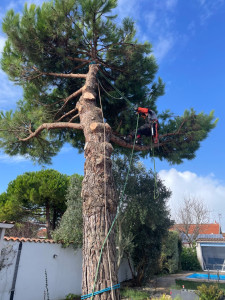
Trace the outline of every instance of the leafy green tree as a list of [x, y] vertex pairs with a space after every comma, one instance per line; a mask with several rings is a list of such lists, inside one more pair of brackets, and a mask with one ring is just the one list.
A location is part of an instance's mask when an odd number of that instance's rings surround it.
[[50, 169], [48, 170], [43, 170], [36, 172], [28, 172], [22, 175], [19, 175], [16, 179], [9, 183], [7, 190], [7, 200], [4, 204], [0, 214], [0, 217], [4, 219], [16, 221], [21, 221], [32, 219], [41, 222], [41, 221], [46, 221], [47, 235], [50, 239], [50, 230], [54, 230], [66, 208], [65, 201], [65, 196], [68, 185], [69, 179], [67, 175], [62, 174], [55, 170]]
[[171, 274], [177, 272], [180, 268], [180, 258], [182, 246], [180, 241], [179, 234], [175, 231], [169, 231], [167, 236], [163, 239], [161, 256], [160, 257], [160, 272], [165, 273], [169, 273]]
[[[137, 286], [145, 283], [148, 278], [157, 271], [159, 257], [160, 257], [162, 241], [172, 223], [170, 219], [170, 214], [167, 205], [167, 201], [171, 193], [163, 184], [156, 174], [147, 171], [141, 163], [136, 160], [131, 168], [127, 183], [125, 195], [121, 197], [120, 208], [121, 212], [118, 218], [118, 245], [119, 251], [118, 260], [126, 253], [128, 259], [132, 258], [136, 272], [135, 279]], [[115, 180], [118, 192], [123, 190], [126, 180], [128, 162], [124, 159], [118, 158], [115, 162], [114, 168], [116, 172]]]
[[[117, 5], [117, 0], [55, 0], [44, 3], [41, 7], [25, 6], [23, 13], [19, 15], [10, 10], [4, 18], [3, 29], [8, 38], [3, 53], [1, 63], [2, 68], [8, 75], [10, 80], [23, 87], [24, 95], [15, 111], [1, 112], [0, 123], [0, 145], [9, 155], [26, 154], [42, 163], [50, 162], [52, 156], [57, 154], [65, 142], [69, 142], [81, 151], [85, 146], [85, 155], [86, 159], [82, 189], [84, 233], [83, 258], [83, 294], [91, 293], [98, 263], [100, 250], [106, 231], [110, 227], [117, 205], [112, 175], [110, 156], [113, 150], [112, 143], [122, 151], [133, 147], [121, 139], [120, 135], [134, 129], [135, 118], [132, 105], [150, 107], [157, 111], [156, 100], [164, 91], [164, 85], [161, 79], [153, 81], [158, 68], [151, 51], [151, 46], [148, 42], [140, 44], [135, 37], [134, 22], [128, 18], [124, 19], [121, 25], [117, 24], [111, 12]], [[144, 155], [152, 155], [153, 147], [155, 148], [155, 155], [172, 163], [180, 163], [185, 159], [192, 159], [201, 142], [215, 126], [213, 112], [209, 115], [192, 111], [184, 111], [183, 116], [171, 118], [169, 111], [159, 114], [161, 126], [159, 146], [151, 146], [148, 140], [144, 146], [136, 145], [135, 150]], [[109, 252], [103, 251], [101, 264], [96, 289], [105, 288], [105, 282], [111, 278], [113, 283], [117, 283], [114, 238], [113, 232], [108, 238]], [[102, 113], [99, 107], [100, 99], [97, 93], [98, 79], [107, 92], [102, 95], [102, 107], [107, 123], [103, 123]], [[112, 86], [119, 88], [122, 95], [126, 95], [129, 99], [112, 100], [111, 96], [119, 97]], [[105, 184], [107, 188], [107, 203], [105, 211]], [[108, 256], [112, 276], [108, 275]], [[106, 166], [102, 163], [105, 157]], [[106, 224], [99, 228], [98, 224]], [[108, 292], [107, 297], [112, 297]]]
[[[166, 202], [171, 193], [165, 187], [159, 179], [151, 172], [147, 172], [144, 166], [135, 158], [130, 171], [127, 182], [124, 196], [120, 195], [120, 212], [116, 224], [116, 237], [117, 259], [117, 266], [119, 267], [123, 257], [127, 257], [131, 265], [132, 255], [140, 250], [140, 245], [136, 241], [137, 237], [145, 239], [147, 233], [149, 241], [151, 240], [153, 248], [151, 247], [145, 255], [149, 255], [152, 265], [143, 267], [146, 279], [156, 262], [153, 263], [152, 255], [157, 247], [157, 256], [154, 252], [154, 257], [158, 258], [160, 252], [162, 240], [168, 229], [171, 224], [170, 219], [170, 215], [166, 205]], [[63, 241], [64, 245], [67, 246], [72, 243], [75, 248], [82, 247], [82, 200], [80, 196], [82, 177], [77, 175], [72, 176], [66, 197], [67, 201], [67, 209], [63, 216], [59, 227], [53, 232], [53, 238], [57, 241]], [[116, 187], [118, 194], [122, 194], [124, 189], [129, 162], [126, 156], [115, 159], [113, 163], [113, 170]], [[141, 258], [134, 266], [138, 268], [141, 262]], [[142, 281], [141, 275], [137, 273], [137, 280]], [[139, 231], [142, 227], [146, 227], [140, 234]], [[154, 199], [154, 190], [157, 195], [157, 199]], [[131, 267], [133, 277], [135, 273]], [[154, 238], [157, 234], [157, 239]]]
[[81, 194], [82, 182], [83, 176], [82, 176], [76, 174], [70, 177], [70, 182], [69, 186], [67, 190], [66, 199], [66, 204], [67, 208], [60, 221], [60, 225], [53, 233], [53, 238], [57, 241], [62, 241], [64, 246], [68, 246], [72, 243], [75, 248], [82, 247], [82, 233], [83, 229], [82, 222], [82, 201]]

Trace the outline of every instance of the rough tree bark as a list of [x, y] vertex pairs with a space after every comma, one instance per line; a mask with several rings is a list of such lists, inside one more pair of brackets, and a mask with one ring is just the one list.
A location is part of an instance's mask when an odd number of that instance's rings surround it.
[[[111, 143], [110, 145], [111, 129], [107, 123], [103, 124], [101, 109], [96, 106], [96, 91], [97, 85], [96, 76], [98, 69], [97, 64], [90, 64], [85, 84], [82, 91], [82, 95], [79, 100], [76, 106], [79, 112], [80, 122], [83, 128], [85, 139], [85, 155], [84, 178], [82, 186], [83, 210], [83, 264], [82, 295], [92, 293], [98, 262], [100, 255], [100, 250], [107, 233], [107, 228], [109, 229], [116, 213], [117, 204], [112, 173], [112, 165], [110, 157], [113, 150]], [[116, 252], [114, 238], [114, 232], [112, 231], [108, 239], [108, 250], [106, 245], [102, 255], [101, 262], [95, 288], [95, 292], [111, 286], [111, 279], [113, 285], [118, 283], [117, 277]], [[117, 290], [113, 292], [108, 292], [95, 296], [95, 299], [119, 299], [119, 294]], [[106, 195], [107, 203], [106, 208], [107, 214], [105, 211], [105, 199], [104, 192], [105, 184], [107, 185]], [[105, 141], [104, 138], [104, 125], [105, 127]], [[105, 169], [104, 166], [104, 159], [105, 161]], [[109, 257], [107, 252], [109, 250]]]

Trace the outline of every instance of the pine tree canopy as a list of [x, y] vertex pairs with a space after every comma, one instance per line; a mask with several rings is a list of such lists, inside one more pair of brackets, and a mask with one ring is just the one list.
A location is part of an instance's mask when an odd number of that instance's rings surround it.
[[[172, 117], [169, 111], [159, 113], [156, 104], [157, 98], [164, 94], [164, 84], [161, 78], [154, 79], [158, 70], [158, 66], [152, 52], [152, 46], [149, 42], [141, 43], [136, 39], [134, 22], [129, 18], [125, 18], [119, 26], [112, 11], [117, 5], [117, 0], [56, 0], [44, 3], [41, 7], [33, 5], [25, 6], [22, 14], [15, 14], [13, 10], [8, 11], [3, 21], [3, 30], [8, 38], [5, 45], [1, 61], [1, 67], [7, 73], [10, 80], [23, 88], [23, 99], [18, 101], [16, 111], [0, 112], [0, 145], [8, 155], [13, 155], [17, 154], [26, 155], [40, 163], [50, 163], [51, 157], [57, 154], [66, 141], [81, 151], [84, 147], [84, 138], [76, 106], [80, 96], [90, 64], [98, 64], [99, 69], [97, 75], [101, 95], [104, 117], [113, 130], [111, 141], [122, 152], [133, 146], [123, 141], [120, 137], [135, 129], [136, 116], [133, 110], [134, 106], [149, 107], [158, 113], [160, 126], [160, 134], [159, 147], [155, 148], [154, 154], [161, 159], [165, 159], [172, 163], [180, 163], [185, 159], [193, 159], [201, 141], [206, 138], [210, 130], [214, 128], [216, 123], [213, 112], [208, 115], [204, 113], [197, 114], [194, 110], [185, 111], [182, 117]], [[142, 146], [135, 147], [143, 156], [152, 155], [150, 142], [147, 138]], [[96, 105], [100, 106], [100, 99], [96, 89]], [[125, 95], [129, 102], [120, 96]], [[116, 91], [115, 86], [121, 94]]]

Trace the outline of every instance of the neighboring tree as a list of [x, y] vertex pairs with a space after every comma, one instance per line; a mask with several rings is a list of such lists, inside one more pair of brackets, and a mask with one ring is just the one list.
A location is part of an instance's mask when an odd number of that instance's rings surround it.
[[[134, 22], [129, 19], [124, 19], [121, 25], [117, 25], [111, 12], [117, 5], [117, 0], [56, 0], [42, 4], [41, 8], [34, 5], [25, 8], [21, 16], [10, 9], [3, 21], [3, 30], [8, 37], [2, 56], [1, 65], [12, 81], [24, 88], [24, 99], [18, 102], [18, 108], [12, 112], [2, 112], [0, 119], [0, 145], [9, 155], [26, 154], [42, 163], [49, 163], [52, 156], [57, 154], [65, 142], [69, 142], [81, 151], [85, 146], [85, 155], [86, 159], [82, 189], [83, 207], [83, 269], [82, 294], [88, 294], [92, 292], [101, 246], [116, 213], [117, 203], [112, 174], [110, 156], [113, 150], [112, 143], [123, 151], [124, 147], [129, 149], [133, 147], [119, 136], [135, 128], [135, 116], [132, 105], [150, 107], [156, 111], [156, 100], [165, 90], [161, 79], [154, 83], [154, 78], [158, 68], [154, 58], [151, 54], [151, 45], [147, 42], [140, 44], [135, 37]], [[203, 113], [197, 114], [193, 110], [185, 112], [183, 116], [173, 118], [168, 111], [160, 115], [160, 145], [151, 145], [148, 140], [144, 146], [136, 145], [135, 150], [151, 156], [155, 147], [155, 156], [173, 163], [180, 163], [185, 159], [193, 159], [200, 143], [215, 126], [213, 113], [207, 115]], [[111, 281], [117, 283], [114, 232], [108, 238], [109, 254], [104, 248], [96, 289], [101, 290]], [[100, 100], [96, 92], [99, 79], [107, 92], [102, 95], [103, 112], [107, 123], [103, 123], [102, 113], [99, 104]], [[130, 101], [112, 99], [109, 95], [119, 97], [111, 85], [118, 87], [122, 94], [128, 97]], [[105, 185], [107, 189], [107, 203], [105, 211]], [[111, 298], [111, 293], [99, 297]], [[111, 267], [111, 277], [108, 271], [108, 263]], [[104, 157], [106, 164], [104, 168]], [[116, 291], [118, 297], [120, 292]]]
[[66, 204], [67, 208], [64, 214], [61, 219], [59, 227], [53, 232], [53, 238], [57, 241], [61, 241], [65, 247], [69, 246], [71, 243], [76, 248], [82, 248], [82, 234], [83, 230], [82, 221], [82, 202], [81, 193], [83, 176], [82, 176], [76, 174], [70, 177], [70, 183], [67, 191], [66, 198]]
[[184, 198], [184, 199], [183, 203], [178, 210], [176, 214], [176, 221], [177, 225], [175, 225], [176, 230], [179, 232], [183, 240], [187, 240], [185, 241], [192, 247], [195, 245], [199, 232], [201, 225], [204, 224], [207, 226], [207, 224], [209, 221], [209, 211], [205, 203], [200, 199], [196, 197], [192, 196]]
[[[123, 158], [118, 158], [113, 161], [113, 171], [117, 192], [120, 196], [120, 212], [116, 224], [116, 237], [117, 259], [117, 266], [120, 266], [122, 258], [126, 257], [129, 261], [133, 278], [140, 284], [142, 280], [147, 278], [149, 274], [155, 270], [157, 264], [153, 261], [152, 257], [159, 258], [162, 240], [171, 224], [170, 219], [170, 215], [166, 204], [167, 200], [171, 193], [165, 188], [160, 180], [152, 172], [148, 172], [143, 165], [134, 158], [127, 181], [126, 189], [125, 184], [129, 166], [129, 161], [125, 155]], [[82, 247], [82, 200], [80, 194], [82, 177], [76, 175], [71, 177], [70, 185], [66, 196], [67, 202], [67, 209], [63, 216], [59, 227], [53, 233], [53, 238], [57, 241], [62, 241], [65, 247], [72, 243], [75, 248]], [[152, 247], [145, 251], [146, 260], [150, 259], [152, 264], [145, 264], [142, 269], [138, 265], [142, 263], [142, 257], [136, 258], [137, 275], [132, 266], [132, 255], [140, 250], [139, 243], [135, 243], [136, 237], [145, 239], [147, 234]], [[157, 195], [157, 199], [154, 199], [154, 190]], [[138, 231], [143, 228], [141, 233]], [[125, 192], [122, 196], [125, 187]], [[144, 276], [141, 275], [143, 272]]]
[[162, 273], [168, 273], [170, 274], [175, 273], [179, 270], [181, 265], [180, 264], [182, 246], [181, 241], [179, 235], [176, 231], [169, 231], [167, 236], [163, 239], [161, 256], [160, 257], [160, 270], [158, 270]]
[[15, 224], [12, 228], [8, 229], [6, 229], [5, 234], [5, 236], [19, 237], [30, 238], [36, 238], [38, 237], [38, 233], [40, 229], [40, 224], [27, 221], [26, 222], [22, 222], [16, 223]]
[[[117, 223], [117, 237], [118, 259], [118, 265], [123, 257], [131, 258], [135, 269], [133, 273], [136, 284], [140, 286], [148, 280], [150, 275], [152, 275], [158, 270], [158, 261], [160, 256], [162, 241], [172, 223], [170, 219], [170, 214], [167, 205], [167, 201], [171, 193], [163, 184], [156, 174], [146, 170], [142, 164], [136, 160], [131, 166], [129, 177], [127, 179], [128, 160], [123, 158], [117, 158], [114, 162], [114, 176], [118, 193], [120, 193], [120, 212]], [[126, 181], [127, 183], [124, 196], [122, 195]]]
[[18, 175], [16, 179], [9, 183], [6, 194], [7, 196], [7, 200], [1, 209], [0, 218], [8, 220], [18, 221], [22, 223], [27, 220], [32, 220], [39, 223], [46, 222], [47, 237], [51, 238], [50, 231], [55, 229], [66, 208], [65, 201], [65, 196], [69, 181], [69, 177], [54, 170], [50, 169], [36, 172], [28, 172], [22, 175]]

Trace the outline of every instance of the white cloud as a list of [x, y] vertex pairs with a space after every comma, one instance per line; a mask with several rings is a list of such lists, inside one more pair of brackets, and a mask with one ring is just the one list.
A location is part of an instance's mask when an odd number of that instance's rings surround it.
[[154, 45], [153, 50], [154, 50], [154, 54], [159, 62], [167, 55], [169, 51], [173, 48], [175, 41], [173, 36], [161, 36], [158, 40]]
[[[206, 205], [211, 212], [211, 221], [214, 222], [215, 220], [219, 221], [219, 215], [224, 211], [225, 207], [225, 183], [218, 181], [211, 173], [207, 176], [203, 177], [189, 171], [179, 172], [173, 168], [168, 171], [164, 170], [159, 172], [159, 177], [163, 180], [165, 185], [172, 191], [172, 196], [169, 201], [169, 205], [171, 209], [172, 217], [178, 208], [181, 204], [184, 198], [188, 196], [193, 196], [203, 200]], [[222, 216], [221, 223], [224, 230], [225, 230], [225, 212]]]
[[6, 40], [6, 38], [2, 36], [0, 36], [0, 56], [1, 54], [1, 53], [3, 50]]
[[151, 12], [146, 14], [145, 16], [145, 20], [147, 24], [148, 29], [151, 30], [154, 28], [155, 24], [155, 23], [157, 20], [157, 15], [155, 11], [153, 11]]
[[224, 5], [225, 1], [225, 0], [212, 0], [214, 1], [208, 0], [199, 0], [201, 11], [200, 15], [200, 19], [201, 25], [204, 25], [208, 19], [217, 13], [221, 8]]
[[0, 154], [0, 162], [2, 163], [11, 164], [24, 162], [26, 161], [30, 161], [29, 157], [28, 155], [22, 156], [20, 155], [10, 156], [6, 154]]
[[1, 70], [0, 71], [0, 110], [8, 109], [10, 107], [16, 103], [22, 96], [22, 90], [20, 87], [16, 86], [11, 82], [8, 79], [6, 74]]
[[115, 13], [115, 11], [118, 15], [118, 19], [120, 20], [126, 17], [130, 17], [134, 19], [134, 20], [138, 20], [140, 16], [140, 2], [135, 0], [118, 0], [118, 5], [117, 7], [113, 13]]
[[168, 9], [172, 9], [176, 7], [175, 6], [177, 5], [177, 0], [167, 0], [166, 2], [166, 6]]

